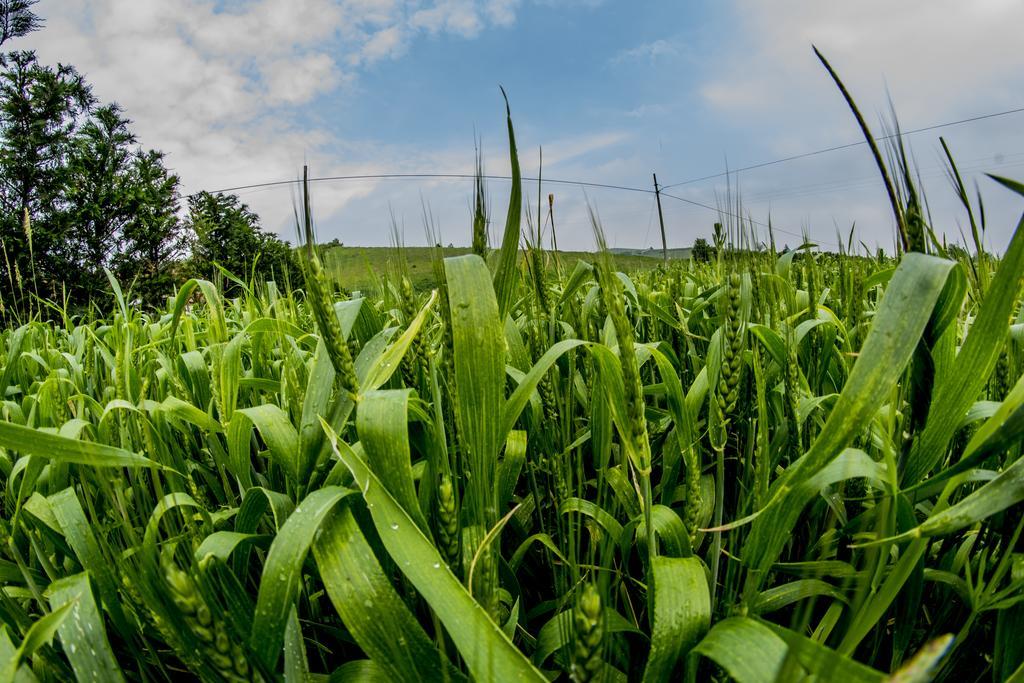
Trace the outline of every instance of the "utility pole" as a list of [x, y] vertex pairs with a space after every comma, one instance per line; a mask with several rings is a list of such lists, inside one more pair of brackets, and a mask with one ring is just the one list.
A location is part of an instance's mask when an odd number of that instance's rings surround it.
[[653, 176], [659, 219], [661, 234], [663, 249], [663, 258], [666, 264], [668, 260], [667, 249], [667, 244], [665, 227], [660, 196], [660, 189], [655, 172]]

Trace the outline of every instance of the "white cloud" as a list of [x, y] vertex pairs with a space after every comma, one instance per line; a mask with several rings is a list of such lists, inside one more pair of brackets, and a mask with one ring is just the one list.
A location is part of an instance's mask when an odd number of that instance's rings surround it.
[[1006, 47], [1016, 44], [1024, 17], [1024, 3], [1007, 0], [910, 0], [894, 3], [881, 0], [835, 3], [806, 0], [749, 0], [736, 5], [737, 34], [734, 42], [748, 46], [723, 60], [720, 54], [710, 64], [713, 74], [703, 91], [709, 102], [724, 109], [740, 109], [753, 105], [768, 109], [790, 106], [794, 93], [818, 101], [835, 96], [824, 71], [810, 50], [813, 42], [826, 56], [869, 111], [884, 108], [884, 88], [887, 84], [902, 115], [941, 117], [944, 113], [973, 106], [980, 95], [986, 106], [1018, 101], [1024, 79], [1024, 54]]
[[443, 31], [455, 33], [468, 38], [475, 37], [482, 29], [484, 25], [477, 3], [472, 0], [439, 0], [433, 6], [415, 11], [410, 18], [410, 23], [414, 28], [423, 29], [432, 34], [436, 34]]
[[611, 59], [611, 63], [618, 64], [629, 62], [642, 61], [652, 63], [664, 58], [678, 57], [680, 53], [680, 45], [674, 40], [659, 39], [654, 41], [641, 44], [631, 48], [620, 51]]
[[488, 0], [485, 7], [485, 10], [491, 22], [498, 26], [510, 26], [515, 22], [516, 12], [520, 4], [520, 0]]
[[599, 151], [604, 151], [628, 140], [629, 135], [621, 131], [607, 131], [561, 139], [551, 144], [543, 145], [545, 166], [557, 166], [571, 161], [575, 161], [588, 154]]
[[335, 62], [329, 55], [320, 53], [297, 56], [273, 61], [260, 69], [266, 93], [265, 103], [271, 104], [300, 105], [311, 100], [318, 94], [332, 90], [343, 78]]
[[[233, 11], [215, 12], [211, 4], [204, 2], [172, 2], [161, 3], [165, 8], [177, 4], [182, 11], [177, 20], [199, 48], [207, 54], [225, 56], [229, 58], [249, 57], [266, 58], [280, 54], [286, 54], [297, 48], [316, 45], [329, 38], [340, 28], [344, 20], [360, 19], [349, 14], [344, 4], [328, 0], [293, 0], [287, 3], [276, 0], [258, 0]], [[145, 5], [149, 3], [136, 0], [137, 5]]]
[[358, 57], [368, 63], [372, 63], [385, 58], [396, 58], [404, 54], [407, 44], [407, 39], [404, 29], [399, 26], [390, 26], [375, 33], [365, 42]]

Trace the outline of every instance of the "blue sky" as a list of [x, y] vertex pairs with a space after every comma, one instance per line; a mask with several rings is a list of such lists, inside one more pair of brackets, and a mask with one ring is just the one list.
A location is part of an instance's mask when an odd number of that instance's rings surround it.
[[[368, 136], [406, 144], [416, 144], [424, 140], [465, 141], [475, 125], [498, 129], [493, 123], [500, 84], [510, 93], [524, 131], [537, 127], [536, 133], [558, 139], [585, 130], [635, 125], [641, 107], [659, 107], [650, 113], [663, 113], [678, 88], [693, 89], [698, 76], [686, 67], [692, 53], [713, 47], [714, 16], [711, 3], [697, 3], [683, 11], [681, 3], [661, 2], [607, 4], [602, 6], [529, 4], [521, 8], [515, 26], [495, 28], [474, 39], [446, 36], [425, 36], [414, 42], [405, 58], [375, 64], [366, 71], [350, 100], [344, 93], [324, 98], [324, 104], [341, 113], [339, 122]], [[676, 111], [684, 116], [674, 124], [696, 124], [695, 112]], [[673, 123], [673, 119], [663, 115], [656, 118], [659, 124]], [[680, 27], [666, 35], [665, 23]]]
[[[1024, 56], [1015, 48], [1024, 5], [1014, 0], [824, 3], [807, 0], [722, 0], [718, 2], [559, 0], [44, 0], [37, 6], [48, 26], [16, 46], [37, 48], [43, 60], [74, 63], [94, 85], [98, 97], [123, 103], [144, 145], [163, 149], [189, 192], [295, 178], [307, 161], [313, 174], [472, 172], [475, 134], [482, 138], [487, 172], [504, 175], [509, 170], [500, 84], [509, 91], [524, 175], [536, 174], [539, 146], [544, 146], [544, 176], [648, 188], [654, 171], [665, 184], [860, 139], [849, 112], [810, 50], [813, 41], [830, 57], [877, 129], [891, 93], [904, 128], [910, 129], [1024, 106]], [[746, 217], [778, 227], [777, 240], [795, 245], [804, 233], [827, 248], [856, 225], [856, 238], [870, 247], [892, 245], [892, 220], [864, 146], [739, 174], [736, 179]], [[313, 191], [320, 236], [353, 244], [388, 244], [393, 214], [410, 245], [425, 243], [424, 206], [446, 242], [468, 242], [470, 183], [456, 180], [383, 180], [317, 184]], [[946, 135], [971, 183], [978, 181], [985, 198], [991, 248], [1003, 249], [1021, 211], [1021, 201], [982, 177], [985, 170], [1024, 178], [1024, 112], [910, 137], [938, 231], [956, 239], [963, 224], [938, 157], [938, 134]], [[612, 245], [640, 247], [659, 244], [653, 198], [649, 194], [548, 185], [542, 191], [555, 193], [560, 247], [588, 249], [594, 245], [586, 207], [596, 207]], [[670, 246], [682, 246], [709, 234], [716, 212], [669, 198], [663, 203]], [[278, 187], [239, 192], [269, 228], [291, 237], [293, 189]], [[674, 188], [676, 196], [713, 207], [725, 201], [724, 177]], [[496, 238], [502, 228], [508, 184], [497, 180], [488, 184]]]

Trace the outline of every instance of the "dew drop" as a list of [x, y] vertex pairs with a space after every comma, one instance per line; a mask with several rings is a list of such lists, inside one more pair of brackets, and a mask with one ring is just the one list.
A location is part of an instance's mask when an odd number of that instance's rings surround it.
[[393, 522], [390, 526], [391, 529], [397, 531], [399, 528], [399, 524], [395, 522]]
[[441, 565], [439, 562], [436, 562], [432, 565], [434, 569], [440, 569]]

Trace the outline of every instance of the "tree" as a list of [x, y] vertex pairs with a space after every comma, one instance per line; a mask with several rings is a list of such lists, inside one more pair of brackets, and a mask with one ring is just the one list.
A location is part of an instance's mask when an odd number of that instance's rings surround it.
[[708, 262], [714, 257], [715, 251], [705, 238], [697, 238], [692, 246], [691, 255], [695, 262]]
[[[17, 51], [0, 56], [0, 282], [13, 293], [5, 302], [24, 312], [33, 294], [50, 300], [69, 296], [72, 304], [83, 304], [96, 295], [106, 296], [108, 284], [104, 269], [110, 268], [146, 302], [155, 303], [170, 289], [189, 247], [185, 225], [180, 218], [179, 178], [164, 167], [162, 152], [141, 149], [122, 109], [116, 103], [99, 107], [83, 77], [70, 65], [41, 65], [33, 51]], [[36, 0], [0, 0], [0, 43], [40, 28], [41, 22], [32, 11]]]
[[8, 257], [0, 266], [2, 279], [14, 282], [18, 277], [31, 278], [30, 288], [18, 287], [17, 298], [35, 289], [41, 295], [56, 296], [60, 282], [73, 266], [73, 246], [66, 241], [64, 212], [67, 208], [65, 195], [68, 179], [68, 161], [72, 152], [73, 136], [81, 120], [92, 108], [94, 100], [83, 78], [71, 66], [59, 65], [55, 68], [39, 64], [33, 51], [21, 51], [0, 56], [0, 232]]
[[180, 206], [179, 177], [171, 173], [163, 166], [163, 153], [152, 150], [146, 152], [139, 151], [132, 159], [131, 180], [128, 189], [129, 219], [122, 228], [122, 250], [115, 260], [116, 272], [121, 279], [135, 282], [135, 290], [145, 302], [156, 303], [161, 295], [166, 294], [171, 290], [179, 264], [186, 255], [190, 244], [186, 227], [179, 217]]
[[11, 39], [23, 36], [42, 27], [42, 20], [30, 10], [39, 0], [0, 0], [0, 45]]
[[258, 281], [269, 280], [299, 282], [301, 275], [296, 257], [288, 244], [261, 229], [258, 216], [235, 195], [219, 193], [213, 194], [205, 191], [189, 197], [188, 225], [194, 233], [193, 265], [196, 269], [209, 275], [215, 272], [213, 264], [217, 264], [239, 278], [246, 280], [252, 277]]
[[0, 281], [14, 289], [15, 302], [23, 311], [28, 293], [55, 299], [67, 294], [76, 305], [106, 294], [108, 284], [104, 269], [111, 268], [123, 280], [135, 283], [135, 292], [151, 304], [171, 288], [174, 266], [188, 251], [184, 227], [180, 220], [179, 178], [164, 169], [162, 153], [139, 148], [129, 121], [117, 104], [97, 106], [85, 81], [72, 67], [39, 65], [33, 52], [15, 52], [0, 58], [0, 236], [7, 257], [0, 262]]
[[103, 268], [111, 268], [121, 279], [135, 284], [135, 291], [147, 303], [156, 303], [160, 295], [170, 290], [170, 272], [175, 260], [184, 255], [187, 246], [184, 229], [178, 217], [180, 206], [177, 176], [169, 173], [163, 165], [163, 153], [139, 148], [120, 107], [114, 104], [98, 108], [76, 134], [69, 163], [65, 240], [75, 246], [78, 261], [74, 285], [76, 298], [85, 299], [105, 291], [108, 283]]
[[68, 161], [67, 185], [64, 195], [68, 207], [62, 216], [67, 225], [63, 231], [65, 243], [74, 247], [73, 258], [77, 276], [73, 284], [83, 298], [103, 288], [106, 278], [103, 269], [111, 267], [121, 251], [121, 234], [126, 224], [131, 221], [134, 208], [130, 202], [135, 139], [128, 127], [129, 122], [116, 104], [98, 108], [73, 138]]

